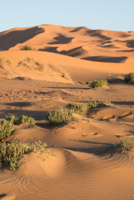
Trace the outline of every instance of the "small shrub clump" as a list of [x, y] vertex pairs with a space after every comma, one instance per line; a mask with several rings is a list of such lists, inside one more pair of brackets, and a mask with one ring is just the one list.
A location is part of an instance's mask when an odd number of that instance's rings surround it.
[[5, 115], [6, 120], [12, 123], [12, 124], [16, 124], [19, 123], [19, 118], [17, 116], [11, 115], [7, 115], [6, 117]]
[[12, 122], [11, 122], [4, 120], [0, 123], [0, 140], [4, 139], [6, 137], [10, 136], [11, 133], [14, 129]]
[[125, 82], [134, 83], [134, 72], [131, 73], [130, 72], [127, 76], [126, 74], [125, 81]]
[[120, 144], [113, 144], [107, 147], [107, 151], [108, 150], [116, 148], [121, 148], [121, 153], [127, 153], [127, 151], [131, 149], [133, 144], [134, 144], [134, 141], [130, 141], [130, 139], [128, 138], [122, 138], [120, 142]]
[[106, 104], [107, 105], [112, 106], [113, 104], [109, 101], [102, 101], [104, 100], [97, 102], [96, 101], [92, 102], [88, 102], [88, 109], [95, 108], [99, 106], [100, 105]]
[[[42, 154], [44, 153], [48, 155], [53, 155], [51, 151], [47, 148], [46, 149], [47, 145], [46, 143], [42, 143], [41, 141], [33, 143], [24, 143], [17, 141], [13, 141], [15, 142], [7, 143], [1, 143], [0, 146], [0, 166], [1, 168], [3, 164], [10, 167], [10, 170], [14, 171], [20, 169], [21, 167], [20, 159], [24, 156], [23, 155], [29, 152], [39, 153]], [[46, 159], [42, 158], [44, 162], [44, 160]]]
[[36, 123], [37, 122], [33, 119], [35, 118], [29, 117], [22, 115], [19, 119], [19, 123], [25, 123], [25, 122], [35, 125]]
[[75, 111], [67, 108], [63, 109], [64, 108], [60, 108], [56, 111], [49, 111], [47, 114], [45, 118], [51, 123], [53, 124], [57, 124], [66, 122], [71, 121], [75, 118], [72, 117], [72, 113]]
[[14, 124], [25, 123], [25, 122], [30, 123], [34, 125], [36, 124], [36, 120], [35, 122], [34, 118], [25, 116], [26, 115], [22, 115], [19, 119], [17, 116], [11, 115], [9, 116], [5, 116], [6, 120], [9, 121]]
[[90, 83], [91, 88], [95, 88], [105, 86], [109, 85], [108, 84], [107, 80], [103, 80], [97, 81], [99, 80], [95, 80]]
[[87, 104], [75, 103], [70, 103], [67, 105], [67, 109], [68, 108], [74, 111], [74, 113], [80, 114], [84, 114], [82, 113], [86, 112], [87, 108], [88, 110]]
[[26, 45], [22, 47], [21, 50], [35, 50], [35, 48], [32, 48], [29, 44], [29, 46]]

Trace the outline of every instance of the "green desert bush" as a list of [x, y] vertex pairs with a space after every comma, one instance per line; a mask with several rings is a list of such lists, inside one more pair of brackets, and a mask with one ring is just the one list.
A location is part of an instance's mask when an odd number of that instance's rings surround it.
[[102, 100], [98, 102], [94, 101], [95, 102], [88, 102], [88, 109], [95, 108], [99, 106], [100, 105], [106, 104], [107, 105], [112, 106], [113, 104], [109, 101], [104, 101]]
[[83, 103], [69, 103], [67, 106], [67, 108], [72, 109], [75, 113], [82, 114], [88, 110], [89, 109], [99, 107], [97, 106], [105, 104], [110, 105], [114, 105], [109, 101], [102, 101], [104, 100], [97, 102], [96, 101], [90, 102], [83, 104], [85, 103], [81, 104]]
[[107, 86], [108, 84], [107, 80], [102, 80], [98, 81], [100, 80], [95, 80], [91, 82], [90, 85], [92, 88], [102, 87], [103, 86]]
[[131, 72], [133, 73], [129, 73], [127, 76], [126, 74], [125, 81], [126, 82], [134, 83], [134, 72]]
[[18, 118], [19, 117], [12, 115], [8, 115], [10, 116], [5, 116], [6, 120], [12, 122], [14, 124], [23, 123], [27, 122], [28, 123], [34, 124], [35, 126], [36, 122], [34, 119], [34, 118], [23, 115], [22, 116]]
[[[10, 170], [14, 171], [20, 169], [21, 167], [20, 159], [24, 156], [23, 155], [29, 152], [39, 153], [42, 154], [53, 155], [51, 151], [47, 148], [46, 149], [47, 145], [46, 143], [42, 143], [41, 141], [33, 143], [23, 143], [18, 141], [14, 141], [10, 143], [1, 143], [0, 146], [0, 166], [1, 168], [3, 164], [10, 167]], [[43, 161], [46, 159], [42, 157]]]
[[35, 50], [35, 48], [34, 48], [29, 45], [29, 46], [26, 45], [22, 47], [21, 50]]
[[12, 122], [11, 122], [4, 120], [0, 123], [0, 140], [4, 139], [6, 137], [10, 136], [11, 133], [14, 129]]
[[19, 119], [19, 123], [25, 123], [25, 122], [35, 125], [36, 123], [37, 122], [33, 119], [35, 118], [24, 116], [26, 115], [22, 115]]
[[72, 109], [75, 113], [82, 114], [88, 109], [87, 104], [75, 103], [69, 103], [67, 106], [67, 108]]
[[72, 113], [75, 111], [67, 108], [63, 109], [64, 108], [60, 108], [56, 111], [49, 111], [47, 114], [45, 118], [51, 123], [53, 124], [57, 124], [66, 122], [71, 121], [75, 118], [72, 117]]
[[130, 141], [130, 139], [128, 138], [121, 138], [120, 144], [113, 144], [107, 147], [107, 151], [108, 150], [116, 148], [121, 148], [121, 153], [127, 153], [127, 151], [131, 149], [133, 144], [134, 144], [134, 141]]
[[6, 120], [11, 122], [11, 123], [15, 124], [19, 123], [19, 118], [17, 116], [11, 115], [7, 115], [6, 117], [5, 115]]

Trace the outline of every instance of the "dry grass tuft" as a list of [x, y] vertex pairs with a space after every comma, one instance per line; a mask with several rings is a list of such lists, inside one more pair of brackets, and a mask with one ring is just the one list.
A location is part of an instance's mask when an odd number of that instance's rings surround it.
[[17, 64], [18, 68], [20, 66], [26, 67], [32, 70], [44, 71], [44, 67], [45, 67], [44, 63], [39, 62], [34, 59], [35, 58], [28, 57], [24, 59], [19, 61], [18, 66]]
[[59, 73], [60, 76], [68, 80], [72, 80], [71, 79], [68, 73], [61, 68], [60, 66], [52, 64], [45, 63], [38, 61], [31, 57], [28, 57], [20, 61], [19, 62], [17, 66], [19, 67], [20, 66], [26, 67], [32, 70], [35, 70], [43, 72], [46, 71], [51, 72], [55, 72]]
[[3, 57], [1, 57], [0, 60], [0, 68], [3, 69], [4, 69], [4, 67], [8, 65], [8, 66], [12, 66], [12, 62], [8, 59], [6, 59]]

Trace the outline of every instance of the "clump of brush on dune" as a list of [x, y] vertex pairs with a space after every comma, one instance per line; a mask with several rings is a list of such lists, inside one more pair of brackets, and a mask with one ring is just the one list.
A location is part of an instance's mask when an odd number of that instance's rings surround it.
[[32, 70], [35, 70], [43, 72], [55, 72], [59, 74], [60, 74], [60, 76], [66, 79], [71, 81], [72, 80], [68, 73], [61, 68], [60, 66], [52, 64], [42, 62], [38, 61], [35, 59], [31, 57], [27, 57], [24, 59], [19, 61], [18, 65], [16, 66], [20, 67], [21, 66], [26, 67]]
[[97, 80], [95, 80], [90, 83], [91, 88], [95, 88], [99, 87], [108, 86], [108, 84], [107, 80], [99, 80], [101, 81]]
[[36, 121], [35, 122], [34, 118], [25, 116], [23, 115], [20, 117], [19, 117], [12, 115], [8, 115], [10, 116], [5, 116], [6, 120], [5, 118], [0, 124], [0, 140], [2, 140], [7, 137], [10, 136], [10, 135], [14, 129], [13, 124], [20, 124], [29, 123], [35, 125]]
[[126, 74], [125, 81], [125, 82], [132, 83], [134, 83], [134, 72], [129, 73], [127, 76]]
[[26, 45], [22, 47], [21, 50], [33, 50], [34, 52], [35, 48], [34, 48], [29, 45], [29, 46]]
[[5, 66], [12, 66], [12, 62], [8, 59], [6, 59], [3, 57], [1, 57], [0, 60], [0, 67], [1, 69], [5, 69]]
[[39, 157], [44, 161], [45, 161], [45, 157], [43, 157], [43, 155], [44, 154], [48, 156], [49, 155], [54, 155], [48, 148], [47, 144], [40, 141], [32, 143], [23, 143], [19, 141], [14, 141], [10, 143], [8, 142], [5, 143], [4, 140], [5, 138], [9, 137], [14, 129], [13, 123], [14, 124], [23, 123], [27, 122], [33, 124], [35, 124], [35, 122], [34, 118], [25, 116], [22, 116], [19, 118], [13, 115], [11, 116], [6, 116], [6, 120], [4, 119], [0, 124], [0, 164], [0, 168], [4, 165], [9, 166], [10, 170], [14, 171], [20, 169], [21, 167], [21, 161], [20, 163], [21, 158], [23, 158], [26, 153], [30, 152], [39, 153], [42, 157]]
[[[1, 143], [0, 146], [0, 166], [1, 168], [3, 164], [10, 167], [10, 170], [14, 171], [20, 169], [21, 167], [21, 163], [20, 161], [21, 159], [26, 153], [31, 152], [43, 154], [49, 155], [53, 155], [51, 151], [47, 148], [47, 144], [40, 141], [32, 143], [24, 143], [17, 141], [13, 141], [15, 142], [7, 143]], [[45, 161], [45, 159], [43, 156], [43, 161]]]
[[23, 115], [20, 117], [19, 117], [12, 115], [7, 116], [9, 115], [5, 116], [6, 120], [14, 124], [17, 124], [26, 123], [24, 122], [29, 123], [35, 125], [36, 124], [36, 120], [35, 122], [34, 118]]
[[113, 144], [107, 147], [107, 150], [114, 149], [116, 148], [120, 150], [122, 154], [123, 153], [127, 153], [127, 151], [132, 150], [134, 147], [134, 141], [133, 141], [128, 138], [121, 138], [121, 140], [119, 144]]
[[75, 113], [82, 115], [85, 115], [87, 110], [92, 108], [96, 108], [100, 105], [106, 104], [110, 106], [114, 105], [111, 102], [107, 101], [102, 101], [98, 102], [94, 101], [96, 102], [88, 102], [87, 104], [75, 103], [69, 103], [66, 108], [60, 108], [56, 111], [49, 111], [45, 117], [45, 119], [47, 119], [50, 123], [54, 124], [58, 124], [71, 121], [75, 120], [77, 119], [73, 117], [72, 114]]

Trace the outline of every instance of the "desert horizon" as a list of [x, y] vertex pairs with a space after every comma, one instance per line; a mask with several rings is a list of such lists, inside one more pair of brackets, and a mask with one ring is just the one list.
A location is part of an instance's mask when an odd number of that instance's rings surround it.
[[134, 92], [134, 31], [127, 32], [104, 30], [99, 29], [95, 30], [85, 27], [68, 27], [50, 24], [22, 28], [15, 28], [0, 32], [0, 101], [1, 106], [0, 115], [0, 199], [5, 200], [34, 200], [38, 199], [57, 200], [72, 200], [77, 199], [86, 200], [129, 200], [134, 198], [133, 186], [134, 170]]

